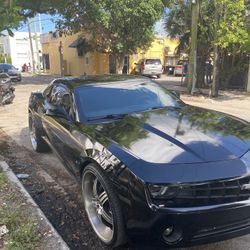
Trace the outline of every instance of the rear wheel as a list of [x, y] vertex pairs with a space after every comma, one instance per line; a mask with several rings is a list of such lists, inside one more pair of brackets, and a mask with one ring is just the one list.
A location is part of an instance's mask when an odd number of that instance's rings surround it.
[[29, 130], [30, 138], [33, 149], [37, 152], [49, 152], [50, 150], [50, 148], [47, 143], [43, 140], [41, 132], [40, 132], [35, 119], [31, 113], [29, 113]]
[[119, 201], [106, 174], [98, 165], [91, 164], [84, 168], [82, 179], [82, 191], [85, 208], [88, 218], [93, 229], [100, 240], [106, 245], [112, 247], [116, 247], [125, 243], [126, 241], [124, 226], [123, 222], [123, 218], [120, 206]]

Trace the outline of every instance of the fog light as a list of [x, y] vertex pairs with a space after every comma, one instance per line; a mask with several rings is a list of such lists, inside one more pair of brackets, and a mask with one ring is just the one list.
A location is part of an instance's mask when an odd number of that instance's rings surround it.
[[164, 242], [170, 245], [176, 244], [178, 242], [182, 240], [182, 230], [174, 228], [173, 226], [170, 226], [168, 227], [164, 230], [162, 235]]
[[166, 237], [170, 235], [173, 231], [173, 226], [169, 226], [171, 227], [167, 227], [164, 231], [163, 233], [163, 237]]

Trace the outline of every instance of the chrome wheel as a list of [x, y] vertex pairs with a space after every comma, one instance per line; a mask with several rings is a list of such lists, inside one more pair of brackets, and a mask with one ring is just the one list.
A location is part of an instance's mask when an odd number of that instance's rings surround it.
[[30, 139], [33, 147], [36, 151], [37, 145], [37, 141], [35, 127], [32, 117], [30, 117], [29, 128]]
[[100, 181], [93, 171], [89, 170], [84, 172], [82, 182], [82, 189], [84, 202], [86, 211], [90, 222], [94, 230], [97, 235], [103, 242], [108, 243], [112, 241], [114, 233], [113, 217], [110, 204], [109, 198], [107, 193]]

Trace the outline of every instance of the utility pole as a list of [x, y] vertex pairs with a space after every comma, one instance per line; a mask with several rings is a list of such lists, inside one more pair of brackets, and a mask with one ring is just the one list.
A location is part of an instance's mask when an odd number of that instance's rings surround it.
[[[40, 38], [40, 44], [41, 42], [41, 36], [43, 32], [42, 24], [41, 15], [39, 12], [38, 16], [39, 20], [39, 24]], [[46, 65], [45, 60], [43, 56], [43, 55], [42, 53], [42, 58], [43, 72], [46, 73]], [[41, 54], [42, 52], [42, 47], [41, 49]]]
[[248, 70], [248, 74], [247, 87], [247, 92], [250, 92], [250, 56], [249, 58], [249, 63]]
[[189, 93], [193, 94], [194, 93], [197, 80], [197, 38], [198, 26], [199, 12], [200, 4], [200, 0], [193, 0], [191, 1], [192, 15], [192, 19], [191, 26], [192, 24], [191, 31], [191, 46], [189, 58], [188, 73], [188, 89]]
[[64, 70], [63, 55], [63, 48], [62, 41], [60, 41], [59, 50], [60, 64], [60, 72], [61, 76], [64, 76]]
[[36, 59], [38, 72], [40, 75], [41, 71], [40, 59], [39, 52], [38, 38], [37, 34], [36, 23], [35, 15], [33, 19], [34, 29], [34, 35], [36, 50]]
[[[213, 53], [214, 53], [213, 68], [213, 80], [211, 88], [211, 92], [210, 96], [213, 97], [218, 97], [219, 91], [219, 70], [220, 64], [219, 51], [219, 47], [216, 43], [214, 46]], [[220, 20], [219, 12], [220, 4], [216, 3], [218, 4], [215, 4], [215, 21], [217, 27], [219, 24], [219, 18]], [[215, 39], [217, 38], [216, 36]]]
[[41, 14], [39, 12], [38, 16], [39, 20], [39, 29], [41, 35], [43, 33], [42, 28]]
[[33, 46], [31, 33], [30, 24], [30, 20], [28, 16], [27, 20], [28, 24], [28, 29], [30, 44], [31, 55], [32, 61], [32, 72], [35, 73], [35, 64], [34, 55]]
[[5, 41], [3, 41], [3, 45], [4, 59], [6, 65], [7, 63], [7, 54], [5, 48]]

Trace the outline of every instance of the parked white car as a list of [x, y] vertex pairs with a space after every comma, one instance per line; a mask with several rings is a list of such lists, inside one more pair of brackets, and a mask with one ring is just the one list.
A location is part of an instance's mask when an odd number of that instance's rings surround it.
[[160, 78], [163, 72], [163, 66], [160, 59], [158, 58], [143, 58], [145, 59], [141, 59], [138, 63], [136, 63], [135, 73], [138, 74], [146, 76], [157, 76], [157, 78]]
[[183, 60], [179, 60], [176, 65], [174, 71], [174, 76], [178, 76], [185, 75], [186, 73], [184, 68], [184, 64], [188, 61]]

